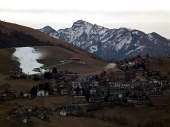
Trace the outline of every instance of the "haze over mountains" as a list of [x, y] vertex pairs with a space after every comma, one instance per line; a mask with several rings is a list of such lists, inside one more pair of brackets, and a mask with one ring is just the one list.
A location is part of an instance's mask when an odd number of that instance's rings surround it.
[[39, 29], [40, 31], [51, 36], [70, 43], [80, 47], [90, 52], [102, 57], [106, 59], [112, 59], [120, 60], [125, 58], [129, 58], [138, 55], [144, 55], [148, 54], [151, 56], [170, 56], [170, 40], [169, 40], [154, 32], [152, 33], [147, 34], [141, 31], [124, 28], [114, 29], [109, 29], [102, 26], [100, 26], [81, 20], [77, 20], [79, 21], [74, 22], [71, 28], [69, 28], [61, 29], [57, 31], [49, 26], [47, 26], [41, 29]]

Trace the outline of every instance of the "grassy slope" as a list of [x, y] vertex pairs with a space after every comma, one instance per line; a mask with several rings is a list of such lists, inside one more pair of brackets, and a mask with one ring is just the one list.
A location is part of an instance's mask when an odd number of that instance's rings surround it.
[[36, 49], [39, 51], [45, 53], [47, 53], [47, 55], [45, 55], [45, 59], [42, 59], [38, 61], [46, 65], [44, 66], [47, 67], [53, 65], [59, 64], [61, 60], [69, 59], [69, 57], [73, 57], [75, 56], [80, 58], [81, 60], [82, 61], [83, 61], [87, 64], [70, 63], [58, 66], [55, 66], [59, 69], [66, 69], [70, 71], [75, 71], [79, 73], [90, 73], [96, 71], [103, 70], [104, 66], [108, 63], [95, 59], [94, 59], [86, 55], [83, 55], [79, 54], [66, 50], [64, 50], [58, 47], [41, 47]]
[[151, 104], [155, 106], [164, 105], [170, 105], [170, 96], [166, 95], [168, 96], [151, 96], [149, 97]]
[[[83, 55], [72, 52], [55, 46], [51, 47], [36, 47], [36, 49], [44, 54], [44, 57], [40, 60], [38, 60], [39, 62], [44, 64], [44, 67], [48, 67], [54, 65], [61, 63], [59, 62], [65, 59], [69, 59], [69, 57], [73, 57], [74, 56], [78, 57], [83, 61], [87, 63], [85, 65], [81, 64], [71, 63], [59, 66], [55, 66], [59, 69], [66, 69], [70, 71], [72, 71], [74, 70], [79, 73], [89, 73], [101, 70], [103, 70], [104, 66], [108, 63], [95, 59], [94, 59], [86, 55]], [[12, 59], [12, 53], [16, 50], [14, 49], [0, 49], [0, 73], [4, 75], [10, 75], [11, 73], [10, 71], [13, 69], [18, 69], [19, 67], [19, 63], [16, 61]]]
[[154, 107], [146, 108], [128, 108], [120, 107], [116, 107], [112, 109], [106, 109], [108, 108], [101, 110], [100, 110], [94, 113], [96, 117], [101, 118], [104, 116], [106, 118], [110, 117], [114, 118], [115, 117], [119, 118], [120, 117], [125, 117], [123, 118], [127, 119], [128, 125], [132, 127], [138, 127], [136, 126], [140, 123], [141, 125], [145, 125], [146, 122], [151, 121], [158, 122], [156, 121], [168, 119], [170, 118], [170, 113], [169, 115], [170, 110], [170, 106], [165, 107], [167, 108], [158, 109]]
[[32, 117], [32, 119], [34, 123], [40, 123], [36, 125], [39, 127], [120, 127], [120, 125], [116, 125], [118, 124], [108, 122], [93, 118], [77, 117], [63, 117], [56, 115], [49, 115], [50, 119], [51, 122], [46, 122], [34, 117], [33, 119]]
[[9, 74], [11, 70], [15, 68], [15, 69], [19, 68], [19, 63], [16, 61], [12, 60], [12, 53], [16, 50], [14, 49], [10, 48], [12, 49], [0, 49], [0, 73], [3, 74]]
[[168, 58], [155, 58], [151, 57], [150, 59], [149, 57], [149, 69], [151, 70], [158, 71], [162, 72], [160, 73], [166, 75], [170, 72], [170, 65], [169, 67], [170, 63], [170, 59]]
[[[146, 122], [151, 121], [158, 122], [156, 121], [162, 120], [166, 120], [170, 118], [170, 106], [168, 105], [167, 107], [161, 108], [154, 107], [146, 108], [127, 108], [121, 107], [107, 108], [100, 110], [96, 111], [92, 113], [95, 117], [96, 118], [78, 117], [62, 117], [58, 115], [56, 115], [48, 114], [49, 117], [51, 122], [47, 122], [43, 121], [36, 117], [31, 117], [32, 120], [34, 124], [34, 126], [41, 127], [65, 127], [69, 126], [80, 127], [91, 127], [95, 126], [102, 127], [120, 127], [121, 125], [117, 123], [112, 121], [113, 122], [105, 121], [101, 120], [102, 118], [107, 119], [110, 117], [112, 119], [116, 117], [119, 119], [121, 117], [126, 119], [128, 124], [129, 125], [124, 125], [122, 126], [132, 127], [136, 127], [139, 123], [143, 125], [145, 125]], [[70, 102], [71, 102], [71, 98], [66, 96], [60, 96], [56, 97], [45, 97], [47, 98], [41, 97], [36, 97], [36, 98], [32, 100], [22, 99], [10, 101], [10, 106], [0, 106], [0, 125], [4, 125], [7, 121], [4, 116], [5, 116], [12, 107], [13, 103], [17, 103], [22, 105], [24, 104], [29, 105], [42, 106], [42, 105], [50, 107], [53, 105], [51, 105], [52, 103], [59, 104], [66, 104]], [[6, 127], [10, 127], [11, 126], [11, 122], [9, 122], [6, 126]], [[14, 126], [18, 126], [20, 124], [16, 123], [13, 123]], [[170, 96], [167, 97], [170, 98]]]

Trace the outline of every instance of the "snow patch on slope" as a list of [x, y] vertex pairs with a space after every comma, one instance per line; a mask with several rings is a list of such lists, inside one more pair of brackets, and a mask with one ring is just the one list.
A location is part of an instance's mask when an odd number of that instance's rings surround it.
[[40, 72], [31, 71], [35, 68], [38, 68], [43, 67], [43, 64], [38, 63], [37, 60], [38, 59], [42, 58], [43, 56], [43, 54], [39, 52], [37, 52], [34, 48], [30, 47], [23, 47], [19, 48], [14, 48], [17, 50], [13, 53], [13, 57], [17, 58], [17, 60], [20, 64], [20, 68], [21, 68], [23, 73], [28, 74], [30, 75], [39, 73]]
[[116, 66], [116, 64], [114, 63], [110, 63], [106, 66], [105, 67], [106, 69], [113, 68], [117, 67]]
[[148, 34], [148, 37], [151, 42], [153, 40], [153, 36], [150, 34]]
[[124, 55], [129, 55], [131, 53], [135, 52], [135, 50], [132, 50], [128, 52]]
[[[116, 45], [116, 49], [117, 51], [123, 48], [123, 46], [125, 46], [125, 43], [127, 45], [131, 43], [132, 39], [132, 37], [130, 36], [122, 38], [120, 38], [122, 39], [118, 41], [120, 42]], [[126, 47], [127, 49], [128, 47], [129, 46]]]
[[89, 52], [92, 53], [99, 51], [98, 50], [97, 46], [92, 46], [91, 45], [90, 50]]
[[153, 37], [152, 34], [148, 34], [148, 36], [149, 40], [155, 43], [156, 45], [158, 42], [158, 40]]
[[138, 31], [132, 31], [132, 34], [137, 34], [138, 36]]
[[144, 51], [142, 50], [146, 47], [144, 46], [140, 46], [138, 47], [134, 50], [131, 50], [124, 55], [128, 55], [135, 52], [139, 52]]

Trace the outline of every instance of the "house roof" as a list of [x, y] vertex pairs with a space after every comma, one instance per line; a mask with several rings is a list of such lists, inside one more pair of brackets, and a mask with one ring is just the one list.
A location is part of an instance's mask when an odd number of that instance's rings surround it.
[[59, 112], [68, 112], [64, 109]]
[[22, 119], [30, 119], [30, 117], [29, 116], [26, 116], [22, 117]]
[[61, 89], [61, 91], [68, 91], [68, 89]]

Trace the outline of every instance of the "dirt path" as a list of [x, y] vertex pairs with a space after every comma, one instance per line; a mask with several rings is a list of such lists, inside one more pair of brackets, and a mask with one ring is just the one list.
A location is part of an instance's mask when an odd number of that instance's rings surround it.
[[42, 68], [45, 69], [47, 69], [53, 67], [63, 65], [71, 62], [65, 62], [63, 63], [54, 65]]
[[7, 120], [8, 120], [12, 122], [18, 123], [20, 122], [15, 121], [10, 119], [8, 115]]

